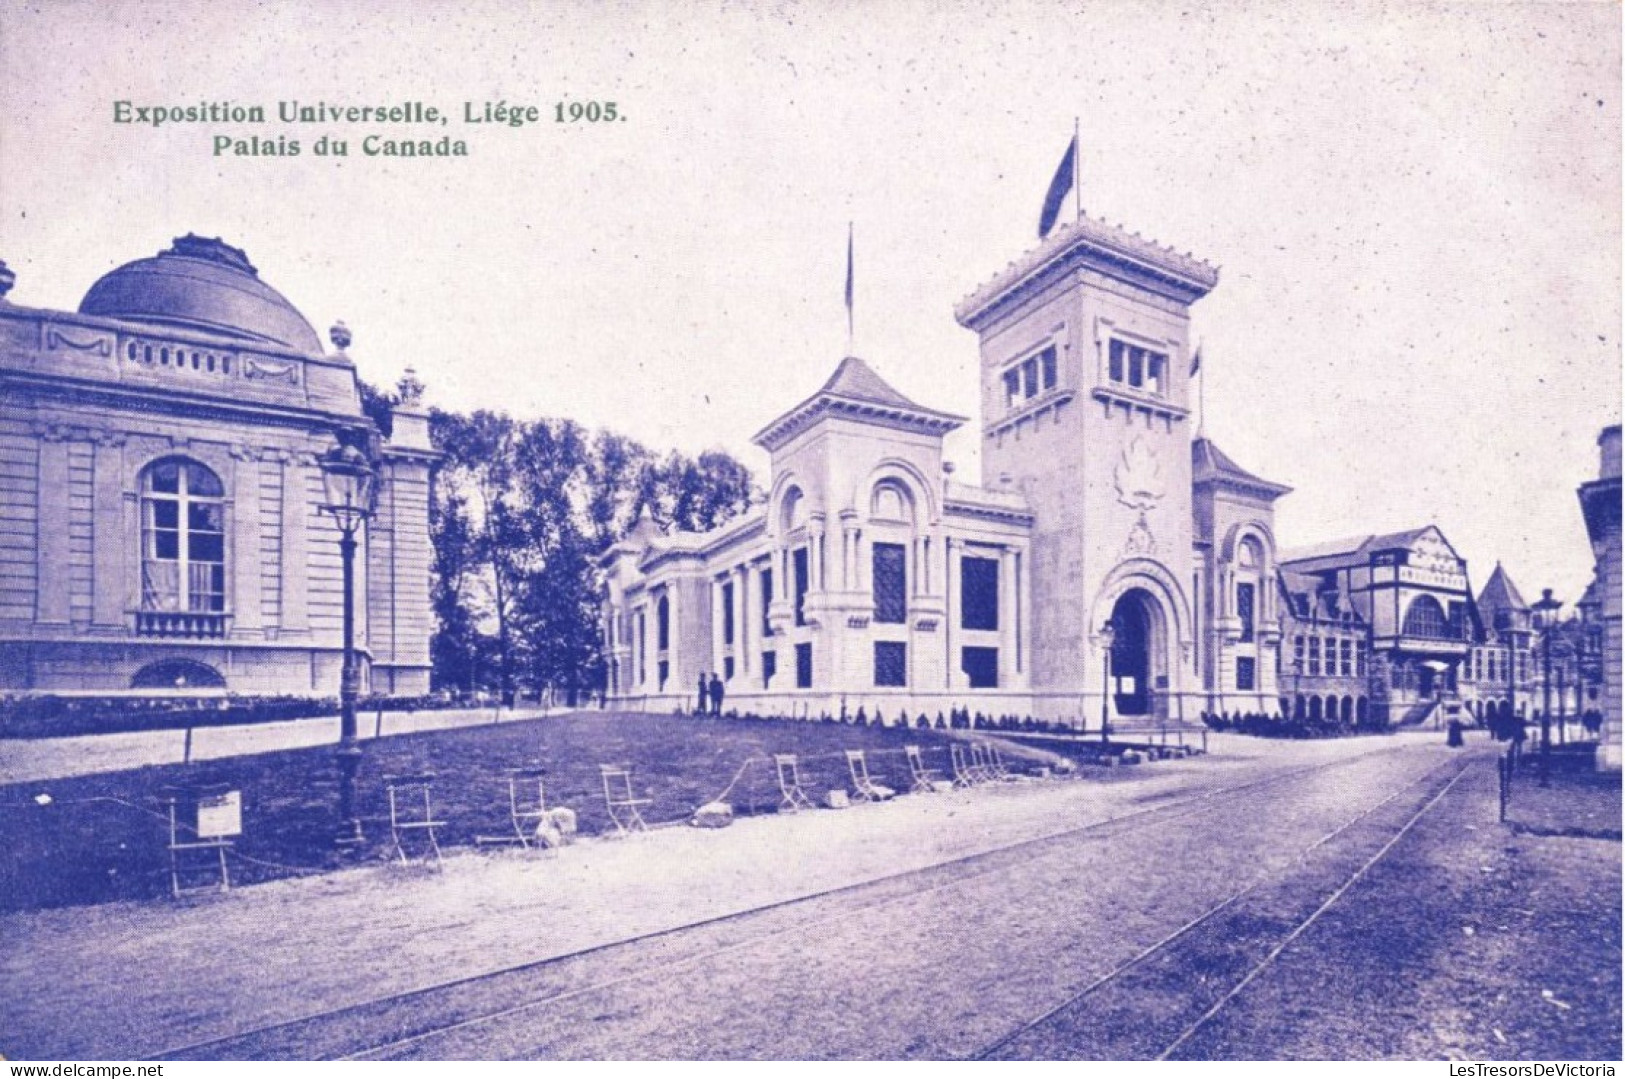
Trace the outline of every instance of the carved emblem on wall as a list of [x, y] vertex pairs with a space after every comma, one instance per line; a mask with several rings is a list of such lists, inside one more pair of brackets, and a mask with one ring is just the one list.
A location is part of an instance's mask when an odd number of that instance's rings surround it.
[[1143, 435], [1134, 439], [1124, 450], [1114, 472], [1114, 481], [1120, 503], [1139, 511], [1143, 517], [1144, 513], [1155, 508], [1167, 492], [1161, 463]]
[[71, 336], [57, 327], [48, 325], [45, 328], [45, 341], [47, 350], [54, 350], [64, 347], [105, 357], [112, 356], [113, 344], [106, 336], [91, 333], [86, 337]]
[[1166, 493], [1166, 483], [1161, 465], [1148, 441], [1142, 436], [1134, 439], [1124, 450], [1113, 474], [1114, 483], [1119, 503], [1137, 511], [1138, 517], [1131, 529], [1123, 552], [1125, 557], [1154, 554], [1158, 546], [1147, 521], [1147, 513], [1156, 508]]
[[290, 385], [297, 385], [298, 377], [296, 364], [277, 364], [262, 360], [248, 359], [244, 365], [244, 375], [247, 379], [284, 382]]

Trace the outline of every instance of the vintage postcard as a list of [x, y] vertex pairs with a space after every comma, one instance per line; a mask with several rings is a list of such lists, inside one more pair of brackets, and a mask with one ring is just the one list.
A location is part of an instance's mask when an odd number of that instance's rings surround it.
[[12, 1075], [164, 1075], [192, 1060], [1383, 1061], [1450, 1075], [1613, 1075], [1621, 1054], [1621, 13], [1608, 2], [744, 2], [76, 0], [0, 7], [0, 1053]]

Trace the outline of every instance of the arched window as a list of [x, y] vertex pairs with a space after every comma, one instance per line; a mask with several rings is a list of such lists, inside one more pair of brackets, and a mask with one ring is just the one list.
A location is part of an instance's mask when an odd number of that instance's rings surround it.
[[1239, 545], [1237, 559], [1238, 566], [1245, 569], [1255, 569], [1260, 567], [1262, 563], [1262, 550], [1257, 540], [1246, 536]]
[[871, 518], [878, 521], [898, 522], [912, 525], [914, 521], [913, 499], [905, 487], [894, 481], [883, 481], [875, 486], [871, 502]]
[[780, 534], [787, 534], [805, 525], [806, 515], [805, 500], [799, 487], [792, 486], [785, 493], [781, 502], [780, 513]]
[[214, 668], [203, 663], [187, 659], [170, 659], [154, 662], [143, 667], [132, 677], [131, 689], [184, 689], [225, 688], [225, 678]]
[[1407, 609], [1403, 626], [1403, 636], [1441, 640], [1454, 639], [1457, 635], [1453, 630], [1439, 601], [1431, 595], [1422, 595], [1414, 599]]
[[217, 476], [204, 466], [188, 460], [171, 458], [155, 462], [142, 472], [141, 604], [144, 611], [221, 612], [225, 610], [224, 516], [223, 487]]

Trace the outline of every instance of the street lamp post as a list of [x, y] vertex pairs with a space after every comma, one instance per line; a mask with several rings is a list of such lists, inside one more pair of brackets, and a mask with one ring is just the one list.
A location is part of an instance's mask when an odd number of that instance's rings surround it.
[[1542, 640], [1543, 690], [1543, 705], [1541, 717], [1541, 738], [1540, 755], [1541, 769], [1540, 780], [1542, 787], [1548, 784], [1551, 706], [1551, 640], [1555, 623], [1555, 614], [1561, 607], [1561, 602], [1553, 598], [1553, 589], [1543, 589], [1542, 599], [1533, 605], [1533, 609], [1541, 615], [1540, 624]]
[[1293, 706], [1290, 718], [1294, 720], [1299, 719], [1299, 707], [1301, 699], [1300, 685], [1304, 664], [1303, 656], [1295, 656], [1292, 663], [1294, 677], [1293, 688]]
[[1100, 635], [1103, 651], [1103, 687], [1101, 711], [1101, 742], [1103, 747], [1108, 744], [1109, 722], [1109, 708], [1112, 654], [1115, 638], [1115, 624], [1109, 619], [1101, 626]]
[[357, 739], [356, 701], [359, 694], [360, 674], [354, 647], [354, 561], [357, 544], [356, 533], [372, 513], [377, 475], [364, 453], [352, 446], [340, 445], [321, 459], [327, 504], [322, 508], [333, 516], [340, 530], [343, 611], [342, 620], [341, 727], [339, 747], [336, 754], [340, 775], [339, 825], [335, 841], [339, 847], [356, 847], [364, 840], [355, 805], [355, 783], [362, 752]]

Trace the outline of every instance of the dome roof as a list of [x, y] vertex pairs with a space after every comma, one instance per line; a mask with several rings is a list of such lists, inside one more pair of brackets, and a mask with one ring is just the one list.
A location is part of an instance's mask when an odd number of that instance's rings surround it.
[[306, 353], [321, 353], [320, 339], [308, 321], [280, 294], [260, 280], [244, 252], [219, 240], [187, 234], [157, 256], [128, 263], [106, 274], [91, 287], [78, 308], [84, 314], [183, 327], [282, 345]]

